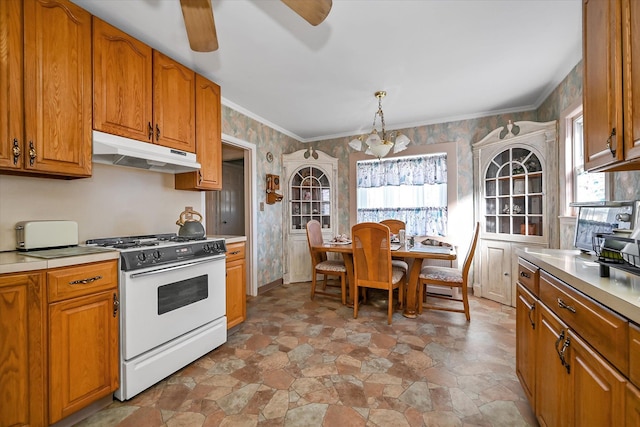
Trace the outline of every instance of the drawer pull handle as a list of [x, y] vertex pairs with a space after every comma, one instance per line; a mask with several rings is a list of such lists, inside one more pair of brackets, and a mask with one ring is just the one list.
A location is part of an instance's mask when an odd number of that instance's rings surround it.
[[96, 281], [102, 279], [102, 276], [96, 276], [90, 278], [72, 281], [69, 282], [70, 285], [84, 284], [88, 284]]
[[231, 255], [236, 255], [240, 253], [240, 251], [234, 251], [229, 254]]
[[607, 149], [608, 147], [613, 157], [615, 158], [616, 154], [616, 150], [612, 145], [612, 139], [615, 135], [616, 137], [616, 128], [614, 127], [609, 137], [606, 142], [607, 142]]
[[119, 307], [120, 303], [118, 297], [116, 293], [114, 293], [113, 296], [113, 315], [114, 319], [116, 317], [119, 310]]
[[569, 362], [565, 359], [565, 353], [570, 344], [570, 337], [567, 336], [559, 353], [562, 364], [566, 368], [567, 372], [567, 374], [570, 374], [570, 366]]
[[530, 278], [531, 276], [527, 273], [523, 271], [521, 271], [520, 274], [520, 276], [526, 278]]
[[572, 306], [566, 304], [561, 298], [557, 298], [557, 302], [559, 307], [567, 310], [573, 313], [576, 313], [576, 309]]

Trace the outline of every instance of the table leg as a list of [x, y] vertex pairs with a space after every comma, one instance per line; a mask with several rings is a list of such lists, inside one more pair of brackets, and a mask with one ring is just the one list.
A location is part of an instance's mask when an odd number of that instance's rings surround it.
[[418, 285], [419, 277], [422, 267], [423, 259], [417, 258], [413, 260], [413, 262], [410, 271], [407, 290], [405, 309], [403, 315], [408, 318], [417, 318], [417, 309]]
[[349, 298], [347, 301], [347, 306], [352, 307], [354, 303], [355, 285], [353, 258], [352, 254], [344, 252], [342, 254], [343, 258], [347, 271], [347, 276], [349, 292]]

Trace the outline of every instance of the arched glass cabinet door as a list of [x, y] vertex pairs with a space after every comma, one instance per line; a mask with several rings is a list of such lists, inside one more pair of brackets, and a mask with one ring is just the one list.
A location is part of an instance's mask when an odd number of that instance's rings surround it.
[[290, 185], [290, 226], [292, 230], [305, 230], [307, 222], [313, 219], [318, 220], [324, 229], [330, 229], [332, 225], [331, 210], [331, 190], [330, 181], [324, 171], [319, 168], [311, 166], [304, 166], [295, 171], [291, 178]]
[[530, 236], [543, 236], [543, 169], [541, 161], [533, 151], [523, 147], [514, 147], [505, 150], [494, 157], [488, 165], [485, 173], [484, 186], [484, 202], [485, 232], [490, 233]]

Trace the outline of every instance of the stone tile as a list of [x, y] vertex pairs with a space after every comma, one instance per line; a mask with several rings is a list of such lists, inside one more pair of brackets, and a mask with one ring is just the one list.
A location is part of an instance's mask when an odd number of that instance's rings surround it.
[[346, 406], [336, 405], [330, 405], [327, 409], [326, 414], [323, 421], [322, 426], [331, 427], [337, 426], [344, 427], [364, 427], [366, 424], [366, 419], [358, 412], [352, 408]]

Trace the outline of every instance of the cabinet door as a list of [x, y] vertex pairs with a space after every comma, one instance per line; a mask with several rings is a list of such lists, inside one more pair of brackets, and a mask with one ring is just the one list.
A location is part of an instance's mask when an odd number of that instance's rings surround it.
[[28, 157], [25, 166], [27, 170], [67, 176], [90, 176], [92, 164], [92, 103], [91, 14], [67, 0], [50, 1], [40, 0], [24, 0], [24, 33], [25, 41], [24, 74], [26, 148]]
[[152, 49], [148, 46], [96, 17], [93, 17], [93, 129], [146, 142], [151, 142], [152, 134]]
[[0, 276], [0, 395], [2, 399], [0, 406], [0, 424], [4, 426], [38, 426], [45, 425], [45, 391], [44, 387], [45, 367], [44, 306], [44, 279], [41, 273], [30, 274], [8, 275]]
[[525, 393], [533, 410], [535, 411], [535, 385], [536, 363], [535, 351], [537, 347], [536, 336], [537, 312], [536, 307], [537, 303], [535, 297], [521, 285], [517, 284], [517, 290], [516, 313], [516, 372]]
[[624, 135], [625, 155], [625, 160], [640, 159], [640, 4], [634, 0], [623, 0], [623, 15], [624, 19], [623, 36], [623, 47], [624, 51], [623, 58], [625, 58], [623, 83], [625, 96], [624, 113], [625, 131]]
[[[571, 426], [570, 404], [573, 404], [570, 377], [566, 367], [560, 357], [560, 352], [568, 336], [568, 327], [542, 304], [538, 304], [537, 309], [539, 311], [536, 356], [536, 381], [535, 414], [541, 426], [554, 427], [564, 427]], [[565, 361], [569, 360], [568, 348], [564, 353]]]
[[118, 331], [117, 294], [114, 290], [55, 303], [49, 305], [49, 422], [54, 423], [99, 399], [109, 395], [118, 388]]
[[23, 47], [22, 24], [22, 3], [17, 1], [0, 1], [0, 8], [0, 66], [0, 169], [21, 169], [25, 155], [23, 132]]
[[220, 86], [196, 74], [195, 100], [196, 104], [195, 115], [196, 137], [196, 152], [198, 161], [201, 165], [200, 171], [180, 174], [175, 175], [175, 189], [196, 190], [222, 190], [222, 152], [221, 129], [221, 109]]
[[628, 383], [626, 389], [626, 410], [625, 408], [626, 416], [626, 426], [630, 427], [633, 426], [640, 426], [640, 391], [632, 384]]
[[506, 305], [511, 305], [512, 301], [512, 294], [511, 273], [512, 269], [511, 248], [511, 244], [507, 242], [487, 240], [483, 240], [481, 243], [482, 282], [482, 297], [487, 298]]
[[227, 263], [226, 270], [226, 302], [227, 324], [228, 329], [242, 322], [246, 319], [246, 283], [245, 260], [241, 259]]
[[572, 394], [573, 400], [570, 404], [573, 409], [573, 426], [623, 426], [625, 421], [625, 393], [626, 379], [619, 374], [608, 362], [599, 355], [575, 334], [570, 330], [571, 348], [570, 366], [572, 381]]
[[155, 126], [154, 131], [154, 142], [160, 145], [185, 151], [195, 153], [195, 73], [191, 70], [157, 51], [153, 51], [153, 113]]
[[622, 87], [622, 70], [621, 24], [620, 0], [584, 0], [583, 11], [583, 58], [584, 68], [583, 91], [584, 147], [585, 169], [590, 170], [621, 161], [624, 159], [623, 142]]

